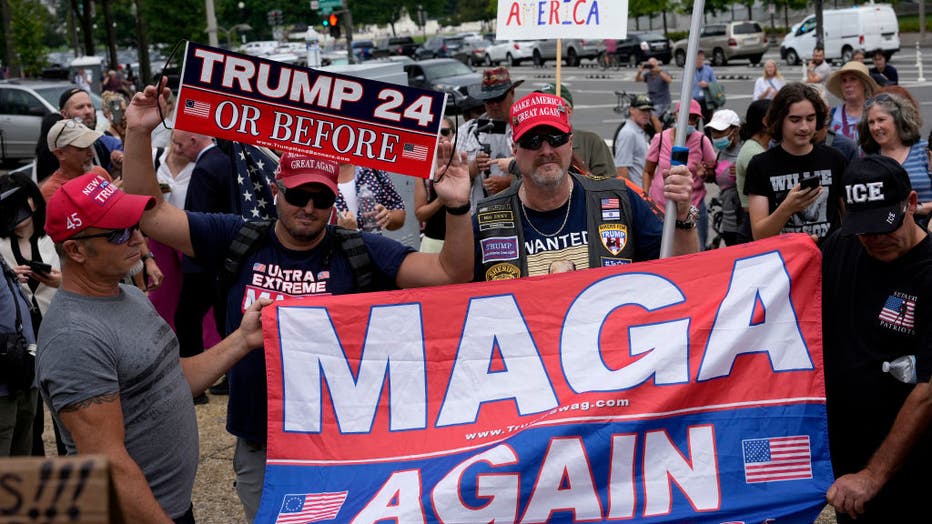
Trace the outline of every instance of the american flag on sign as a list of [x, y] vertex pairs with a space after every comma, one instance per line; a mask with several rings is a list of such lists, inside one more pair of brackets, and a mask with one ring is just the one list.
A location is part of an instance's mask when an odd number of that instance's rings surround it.
[[184, 114], [190, 115], [202, 118], [208, 118], [210, 115], [211, 104], [190, 99], [186, 99], [185, 101], [183, 110]]
[[285, 495], [282, 505], [275, 522], [277, 524], [301, 524], [331, 520], [336, 518], [349, 492], [345, 492], [298, 494]]
[[402, 158], [407, 158], [422, 161], [426, 160], [428, 148], [425, 146], [407, 143], [403, 145]]
[[793, 436], [742, 440], [744, 467], [746, 483], [753, 483], [805, 479], [813, 478], [812, 471], [810, 440], [808, 435]]
[[879, 315], [879, 320], [911, 330], [915, 328], [914, 319], [915, 300], [907, 298], [889, 295]]

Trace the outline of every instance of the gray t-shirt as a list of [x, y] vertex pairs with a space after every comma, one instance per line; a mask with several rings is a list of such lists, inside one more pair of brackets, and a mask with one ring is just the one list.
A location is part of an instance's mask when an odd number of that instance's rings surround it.
[[645, 72], [643, 78], [647, 86], [648, 94], [654, 106], [653, 114], [658, 115], [662, 114], [671, 103], [670, 85], [663, 79], [659, 73], [653, 72]]
[[[464, 124], [458, 129], [456, 147], [457, 151], [467, 153], [469, 161], [473, 160], [476, 154], [482, 150], [482, 144], [488, 144], [491, 150], [490, 159], [506, 158], [512, 156], [512, 128], [510, 124], [506, 125], [505, 133], [478, 133], [478, 139], [474, 131], [479, 119], [489, 119], [489, 114], [484, 114], [479, 117]], [[481, 171], [472, 179], [472, 188], [470, 201], [473, 213], [478, 202], [487, 196], [482, 183], [485, 176]], [[490, 171], [490, 176], [504, 176], [510, 174], [498, 168], [497, 164], [492, 164]]]
[[[129, 454], [142, 470], [156, 499], [171, 518], [179, 518], [189, 509], [198, 460], [198, 442], [197, 423], [189, 385], [182, 373], [177, 338], [141, 291], [134, 287], [121, 285], [119, 295], [114, 297], [90, 297], [60, 290], [55, 295], [40, 328], [37, 358], [37, 378], [42, 395], [59, 423], [58, 413], [62, 408], [94, 397], [119, 392], [125, 431], [125, 445]], [[61, 425], [63, 440], [70, 454], [76, 454], [74, 442], [67, 430]]]
[[646, 159], [649, 142], [646, 132], [633, 121], [629, 119], [619, 132], [615, 140], [615, 150], [614, 163], [616, 167], [628, 167], [628, 178], [640, 188], [642, 185], [642, 175]]

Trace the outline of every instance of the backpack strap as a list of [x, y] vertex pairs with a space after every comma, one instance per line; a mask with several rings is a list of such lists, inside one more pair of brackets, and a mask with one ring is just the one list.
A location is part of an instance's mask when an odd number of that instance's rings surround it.
[[219, 288], [221, 299], [226, 300], [226, 296], [240, 270], [242, 262], [246, 256], [257, 248], [260, 240], [275, 221], [269, 220], [245, 222], [236, 235], [231, 244], [223, 263], [219, 280]]
[[372, 262], [360, 232], [337, 226], [332, 229], [340, 250], [347, 259], [353, 274], [358, 293], [372, 291], [374, 278]]

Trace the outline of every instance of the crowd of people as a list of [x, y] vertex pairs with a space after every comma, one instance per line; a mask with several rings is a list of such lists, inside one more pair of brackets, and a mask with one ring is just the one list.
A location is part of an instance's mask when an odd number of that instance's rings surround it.
[[[24, 347], [19, 367], [6, 366], [0, 374], [0, 456], [42, 454], [42, 405], [51, 411], [60, 453], [102, 453], [111, 459], [117, 503], [128, 522], [195, 522], [191, 498], [198, 446], [194, 404], [210, 401], [204, 391], [228, 395], [227, 430], [237, 438], [233, 463], [244, 514], [251, 523], [261, 500], [266, 453], [266, 373], [259, 310], [279, 297], [350, 293], [524, 277], [655, 259], [659, 257], [665, 201], [675, 202], [673, 255], [695, 253], [706, 247], [709, 215], [706, 183], [720, 187], [720, 233], [728, 246], [787, 233], [806, 233], [822, 248], [824, 351], [829, 430], [836, 481], [826, 495], [842, 522], [910, 521], [916, 515], [932, 452], [926, 445], [932, 413], [932, 309], [932, 245], [926, 230], [932, 205], [928, 142], [922, 139], [920, 109], [882, 53], [873, 53], [874, 69], [855, 59], [834, 71], [817, 48], [801, 82], [786, 81], [772, 60], [765, 63], [744, 116], [724, 106], [715, 72], [698, 51], [691, 101], [671, 103], [671, 75], [653, 58], [639, 66], [636, 78], [648, 92], [632, 98], [626, 120], [609, 148], [601, 135], [573, 126], [573, 95], [566, 85], [553, 84], [519, 97], [507, 67], [485, 69], [474, 115], [459, 126], [450, 117], [441, 121], [434, 180], [415, 183], [413, 215], [424, 226], [420, 252], [379, 233], [402, 228], [408, 213], [387, 172], [295, 153], [281, 154], [265, 201], [246, 210], [238, 196], [236, 159], [212, 138], [169, 128], [162, 119], [173, 103], [169, 88], [150, 86], [130, 99], [114, 91], [105, 96], [108, 132], [98, 132], [90, 96], [79, 88], [66, 91], [37, 148], [37, 182], [19, 174], [0, 177], [0, 257], [6, 282], [0, 289], [4, 343]], [[686, 165], [670, 162], [677, 130], [663, 125], [670, 110], [688, 112]], [[889, 373], [890, 362], [908, 362], [911, 374]], [[507, 250], [489, 239], [513, 239]], [[826, 93], [841, 101], [831, 108]]]

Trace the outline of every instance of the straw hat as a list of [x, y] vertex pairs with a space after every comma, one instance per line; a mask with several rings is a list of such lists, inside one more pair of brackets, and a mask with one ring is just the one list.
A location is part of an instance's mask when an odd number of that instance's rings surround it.
[[870, 97], [881, 88], [871, 77], [867, 68], [863, 63], [856, 61], [849, 61], [840, 69], [832, 73], [826, 81], [826, 87], [828, 91], [841, 100], [845, 100], [841, 88], [841, 76], [847, 73], [856, 75], [865, 87], [865, 97]]

